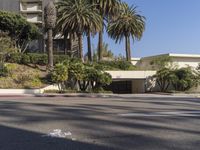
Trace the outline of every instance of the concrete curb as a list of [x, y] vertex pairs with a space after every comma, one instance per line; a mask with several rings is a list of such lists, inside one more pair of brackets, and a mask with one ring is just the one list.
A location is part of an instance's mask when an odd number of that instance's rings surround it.
[[102, 93], [98, 94], [92, 93], [71, 93], [61, 94], [48, 93], [44, 94], [0, 94], [0, 98], [5, 97], [37, 97], [74, 97], [97, 98], [119, 98], [136, 97], [160, 97], [164, 96], [181, 97], [185, 97], [200, 98], [200, 94], [180, 94], [160, 93], [138, 94], [110, 94]]

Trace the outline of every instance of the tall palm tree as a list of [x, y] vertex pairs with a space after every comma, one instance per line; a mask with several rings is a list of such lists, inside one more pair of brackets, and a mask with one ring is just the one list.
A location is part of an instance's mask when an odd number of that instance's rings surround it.
[[116, 13], [117, 15], [118, 9], [118, 8], [120, 0], [90, 0], [91, 2], [95, 4], [97, 9], [98, 9], [98, 11], [102, 18], [101, 22], [102, 26], [101, 31], [100, 29], [99, 34], [98, 51], [98, 56], [100, 61], [102, 60], [102, 56], [103, 44], [103, 35], [104, 25], [105, 25], [104, 21], [108, 21], [109, 17], [111, 17], [115, 16]]
[[52, 69], [53, 67], [53, 28], [55, 27], [56, 21], [56, 10], [55, 6], [53, 2], [49, 2], [45, 8], [45, 27], [47, 31], [47, 35], [48, 39], [47, 44], [48, 60], [48, 65], [49, 69]]
[[134, 42], [134, 40], [140, 40], [142, 37], [143, 33], [145, 29], [145, 17], [138, 14], [136, 10], [136, 7], [130, 6], [124, 2], [120, 4], [120, 12], [119, 16], [118, 16], [110, 22], [109, 23], [107, 31], [110, 37], [114, 39], [115, 39], [116, 43], [119, 42], [121, 42], [125, 37], [125, 45], [126, 55], [127, 61], [131, 61], [131, 53], [130, 42], [130, 38], [132, 38]]
[[98, 13], [96, 9], [94, 9], [93, 5], [86, 0], [59, 0], [61, 1], [57, 2], [58, 13], [59, 15], [58, 16], [57, 27], [59, 27], [63, 33], [71, 34], [75, 34], [78, 36], [79, 50], [79, 56], [84, 62], [83, 57], [83, 45], [82, 41], [83, 39], [83, 35], [85, 34], [89, 36], [88, 41], [90, 38], [90, 31], [97, 30], [98, 30], [101, 28], [101, 24], [98, 23], [101, 21], [101, 17]]

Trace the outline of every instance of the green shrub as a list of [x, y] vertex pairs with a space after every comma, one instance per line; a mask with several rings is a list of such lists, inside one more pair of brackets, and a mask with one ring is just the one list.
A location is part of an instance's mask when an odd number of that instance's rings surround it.
[[51, 77], [52, 81], [58, 85], [60, 91], [61, 91], [65, 88], [63, 88], [64, 83], [68, 78], [68, 70], [67, 66], [61, 63], [60, 64], [56, 64], [52, 72], [51, 73]]
[[26, 64], [26, 65], [31, 63], [30, 56], [28, 54], [24, 54], [22, 55], [21, 56], [21, 62], [22, 64]]
[[188, 68], [183, 68], [177, 69], [173, 71], [173, 77], [171, 81], [171, 82], [173, 86], [176, 91], [184, 91], [188, 90], [193, 87], [197, 85], [198, 85], [199, 81], [199, 77], [198, 77], [199, 75], [194, 72], [190, 67], [186, 67]]
[[0, 68], [0, 77], [4, 77], [8, 76], [9, 72], [7, 67], [6, 66], [6, 65], [2, 66]]
[[[24, 54], [20, 53], [13, 53], [6, 57], [7, 62], [12, 63], [25, 64], [25, 65], [29, 64], [42, 65], [46, 65], [48, 62], [48, 58], [47, 54], [33, 53]], [[66, 55], [54, 55], [54, 64], [56, 64], [68, 61], [69, 63], [70, 58]]]
[[70, 60], [69, 56], [65, 55], [54, 55], [54, 64], [62, 63]]
[[30, 59], [32, 64], [42, 65], [46, 65], [48, 61], [48, 56], [45, 54], [30, 53], [29, 52]]
[[7, 58], [7, 62], [12, 63], [16, 63], [20, 64], [21, 63], [22, 55], [21, 53], [14, 53], [10, 54]]
[[135, 68], [136, 67], [131, 64], [133, 63], [123, 60], [117, 60], [113, 61], [102, 61], [97, 64], [103, 67], [100, 68], [103, 68], [105, 70], [134, 70]]

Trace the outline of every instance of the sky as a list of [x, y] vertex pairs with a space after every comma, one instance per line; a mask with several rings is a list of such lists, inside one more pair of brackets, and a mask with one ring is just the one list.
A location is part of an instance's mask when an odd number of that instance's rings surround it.
[[[146, 28], [142, 38], [140, 41], [135, 41], [131, 43], [132, 57], [141, 57], [155, 55], [157, 54], [170, 53], [199, 54], [200, 54], [200, 0], [123, 0], [130, 5], [137, 6], [137, 11], [142, 15], [146, 17]], [[104, 42], [108, 43], [110, 48], [116, 56], [120, 54], [125, 55], [125, 48], [124, 41], [118, 44], [116, 44], [112, 39], [111, 40], [105, 32], [104, 34]], [[97, 46], [98, 40], [96, 36], [92, 41], [93, 45]], [[86, 39], [84, 39], [84, 50], [87, 51]]]

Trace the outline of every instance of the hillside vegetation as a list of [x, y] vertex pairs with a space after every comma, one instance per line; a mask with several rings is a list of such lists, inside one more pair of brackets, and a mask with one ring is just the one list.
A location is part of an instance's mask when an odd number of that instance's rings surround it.
[[15, 88], [20, 89], [24, 88], [28, 89], [41, 88], [46, 86], [47, 85], [45, 80], [47, 73], [44, 71], [40, 71], [42, 70], [31, 67], [23, 65], [11, 63], [7, 63], [6, 65], [8, 74], [6, 77], [0, 77], [0, 88], [6, 88], [4, 89], [11, 88]]

